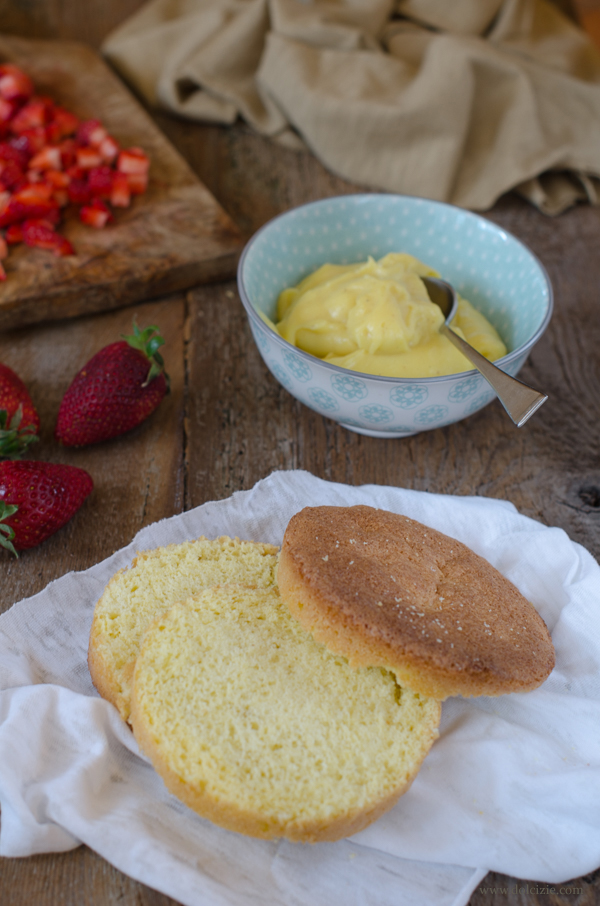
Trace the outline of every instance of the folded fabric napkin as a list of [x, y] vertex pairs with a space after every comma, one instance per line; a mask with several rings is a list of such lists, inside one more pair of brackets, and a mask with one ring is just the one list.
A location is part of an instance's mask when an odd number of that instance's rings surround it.
[[579, 199], [600, 200], [600, 54], [589, 38], [548, 0], [369, 0], [151, 0], [107, 38], [102, 52], [150, 103], [191, 119], [231, 123], [240, 115], [258, 131], [297, 147], [300, 136], [325, 166], [346, 179], [378, 189], [430, 198], [478, 210], [488, 209], [503, 192], [516, 188], [546, 213], [557, 214]]
[[[361, 906], [368, 902], [384, 906], [463, 906], [489, 869], [536, 881], [559, 883], [591, 871], [600, 865], [600, 607], [600, 566], [559, 528], [548, 528], [519, 514], [510, 503], [491, 499], [444, 496], [380, 486], [353, 487], [329, 483], [301, 471], [275, 473], [249, 490], [144, 528], [128, 547], [83, 573], [69, 573], [32, 598], [21, 601], [0, 617], [0, 856], [68, 850], [84, 842], [125, 873], [189, 906], [331, 906], [332, 902]], [[280, 544], [289, 518], [304, 506], [317, 504], [366, 504], [403, 513], [461, 540], [501, 570], [538, 609], [552, 632], [557, 655], [557, 668], [538, 691], [495, 698], [453, 699], [444, 702], [440, 734], [410, 790], [387, 815], [350, 840], [312, 845], [260, 841], [222, 830], [193, 813], [167, 792], [114, 708], [95, 694], [85, 662], [93, 607], [112, 574], [130, 563], [137, 551], [201, 536], [229, 535]]]

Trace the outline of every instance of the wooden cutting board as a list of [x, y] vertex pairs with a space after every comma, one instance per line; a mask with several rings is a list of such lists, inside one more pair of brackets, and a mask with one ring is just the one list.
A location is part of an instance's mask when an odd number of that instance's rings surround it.
[[60, 230], [71, 241], [77, 255], [59, 258], [50, 252], [21, 245], [12, 247], [4, 264], [8, 279], [0, 285], [0, 330], [50, 319], [58, 319], [111, 309], [174, 292], [200, 283], [232, 278], [243, 242], [236, 226], [118, 78], [89, 46], [70, 42], [37, 41], [0, 37], [0, 62], [12, 62], [23, 68], [34, 81], [37, 94], [48, 95], [82, 119], [99, 118], [122, 147], [141, 146], [151, 159], [149, 188], [145, 194], [134, 198], [131, 208], [116, 210], [113, 223], [99, 231], [80, 223], [76, 209], [67, 209]]

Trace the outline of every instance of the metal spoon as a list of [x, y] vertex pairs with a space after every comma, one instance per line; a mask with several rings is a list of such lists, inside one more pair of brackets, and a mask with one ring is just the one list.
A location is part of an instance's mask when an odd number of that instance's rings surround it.
[[498, 368], [453, 331], [449, 326], [456, 313], [458, 301], [454, 288], [447, 282], [439, 278], [421, 277], [432, 302], [441, 309], [445, 317], [445, 322], [440, 328], [440, 332], [455, 345], [483, 376], [493, 388], [505, 409], [517, 427], [521, 427], [547, 399], [547, 395], [537, 391]]

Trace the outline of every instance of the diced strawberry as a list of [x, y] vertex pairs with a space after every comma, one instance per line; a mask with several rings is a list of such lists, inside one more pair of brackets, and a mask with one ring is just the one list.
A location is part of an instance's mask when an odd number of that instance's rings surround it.
[[98, 147], [107, 136], [107, 132], [98, 119], [92, 119], [80, 123], [77, 132], [77, 140], [80, 145]]
[[44, 175], [46, 182], [50, 184], [53, 188], [52, 197], [56, 200], [60, 207], [64, 207], [68, 204], [70, 200], [68, 192], [68, 187], [71, 181], [69, 176], [62, 171], [56, 170], [47, 170]]
[[52, 226], [43, 220], [32, 220], [26, 220], [23, 224], [23, 235], [25, 243], [30, 246], [33, 246], [52, 251], [58, 256], [70, 255], [74, 254], [74, 249], [69, 241], [52, 229]]
[[65, 170], [66, 174], [70, 180], [78, 179], [83, 180], [87, 180], [87, 171], [86, 171], [74, 165]]
[[69, 111], [61, 107], [55, 107], [53, 111], [53, 116], [52, 120], [46, 127], [48, 141], [52, 143], [58, 143], [63, 139], [74, 135], [77, 131], [79, 123], [79, 118]]
[[105, 162], [112, 163], [118, 156], [120, 149], [118, 144], [112, 136], [107, 135], [98, 146], [98, 150]]
[[105, 165], [93, 168], [88, 171], [88, 184], [90, 191], [93, 196], [104, 198], [109, 198], [111, 194], [113, 186], [113, 178], [114, 172], [111, 167]]
[[108, 133], [104, 126], [100, 124], [89, 134], [89, 142], [90, 146], [97, 148], [103, 143], [108, 136]]
[[44, 183], [40, 183], [34, 186], [30, 186], [13, 195], [13, 200], [18, 200], [24, 203], [34, 203], [47, 200], [50, 198], [52, 191], [52, 187]]
[[[37, 219], [41, 219], [49, 225], [49, 226], [54, 227], [59, 225], [62, 217], [59, 207], [55, 205], [44, 214], [43, 218], [34, 218]], [[51, 198], [54, 199], [54, 192]]]
[[97, 198], [89, 205], [85, 206], [80, 209], [80, 218], [83, 223], [99, 229], [103, 228], [109, 221], [113, 219], [111, 212], [107, 205]]
[[133, 195], [142, 194], [146, 191], [148, 184], [148, 173], [127, 173], [126, 176], [131, 194]]
[[30, 78], [21, 70], [13, 64], [6, 63], [0, 66], [0, 96], [8, 100], [22, 101], [28, 99], [33, 93], [33, 84]]
[[60, 213], [56, 201], [51, 198], [52, 187], [39, 182], [39, 184], [29, 185], [10, 196], [8, 202], [4, 208], [0, 205], [0, 228], [6, 227], [26, 219], [34, 219], [48, 217], [53, 218]]
[[59, 146], [61, 153], [62, 169], [67, 170], [75, 165], [76, 158], [76, 144], [74, 140], [70, 138], [67, 138], [60, 143]]
[[128, 178], [126, 174], [115, 172], [113, 176], [113, 185], [110, 200], [111, 204], [115, 207], [128, 207], [131, 202], [131, 191], [129, 185]]
[[14, 160], [4, 160], [0, 159], [0, 189], [12, 189], [22, 181], [24, 176], [23, 170], [20, 167]]
[[62, 170], [57, 170], [51, 169], [45, 172], [45, 180], [54, 187], [59, 188], [66, 188], [69, 184], [71, 180], [70, 176]]
[[7, 100], [0, 95], [0, 124], [8, 124], [12, 119], [15, 113], [18, 108], [18, 104], [16, 102]]
[[22, 225], [18, 223], [10, 224], [5, 233], [5, 239], [8, 245], [14, 245], [23, 242], [23, 234]]
[[23, 133], [28, 130], [37, 128], [44, 127], [49, 120], [52, 102], [46, 98], [34, 97], [24, 105], [12, 119], [10, 128], [13, 133], [18, 135]]
[[[75, 254], [71, 244], [55, 230], [61, 219], [61, 209], [70, 202], [78, 205], [80, 220], [98, 230], [114, 219], [108, 203], [117, 208], [130, 206], [133, 195], [142, 194], [148, 187], [150, 160], [141, 147], [122, 149], [98, 119], [82, 121], [67, 109], [55, 105], [52, 99], [34, 94], [33, 82], [19, 68], [11, 64], [0, 65], [0, 231], [0, 260], [6, 257], [9, 246], [24, 242], [28, 245], [48, 249], [59, 255]], [[0, 279], [7, 278], [0, 264]]]
[[12, 142], [0, 142], [0, 159], [5, 161], [12, 160], [23, 170], [27, 167], [29, 156], [27, 152], [19, 148], [15, 147]]
[[25, 152], [29, 157], [41, 150], [47, 144], [46, 137], [46, 132], [44, 127], [40, 126], [35, 128], [28, 129], [17, 136], [10, 139], [9, 143], [14, 147]]
[[58, 256], [71, 256], [77, 254], [73, 246], [67, 238], [63, 236], [60, 236], [60, 240], [52, 251]]
[[75, 177], [71, 177], [67, 190], [68, 196], [70, 201], [76, 204], [83, 205], [88, 203], [91, 199], [91, 192], [88, 183], [83, 179]]
[[102, 159], [99, 153], [95, 148], [89, 147], [81, 147], [76, 149], [76, 165], [82, 169], [88, 170], [102, 165]]
[[118, 170], [127, 174], [147, 174], [149, 169], [150, 162], [149, 159], [142, 149], [137, 147], [134, 147], [121, 151], [118, 158], [117, 167]]
[[47, 145], [32, 158], [29, 163], [30, 169], [46, 170], [50, 169], [55, 170], [61, 169], [62, 165], [62, 160], [60, 148], [56, 146]]

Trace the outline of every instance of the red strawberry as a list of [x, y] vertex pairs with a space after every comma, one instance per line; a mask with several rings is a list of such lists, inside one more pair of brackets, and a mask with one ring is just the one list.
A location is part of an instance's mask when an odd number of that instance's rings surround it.
[[0, 95], [0, 124], [8, 124], [12, 119], [18, 107], [16, 102], [7, 100]]
[[52, 251], [56, 256], [66, 256], [75, 254], [74, 248], [66, 238], [54, 230], [52, 224], [42, 219], [28, 219], [23, 222], [22, 229], [24, 242], [29, 246], [36, 247]]
[[61, 170], [62, 164], [61, 149], [57, 146], [47, 145], [32, 157], [29, 163], [29, 169], [46, 170]]
[[70, 201], [76, 204], [84, 205], [91, 200], [91, 192], [87, 181], [73, 176], [70, 180], [66, 190]]
[[100, 153], [104, 161], [111, 163], [117, 158], [119, 151], [119, 146], [113, 137], [107, 134], [106, 137], [97, 145], [99, 153]]
[[13, 133], [18, 135], [32, 129], [43, 127], [51, 118], [52, 103], [49, 98], [33, 97], [26, 103], [12, 119], [10, 128]]
[[103, 161], [101, 155], [94, 147], [79, 147], [75, 152], [76, 158], [76, 163], [78, 167], [84, 170], [88, 170], [102, 165]]
[[29, 152], [22, 148], [16, 147], [11, 143], [5, 142], [0, 142], [0, 160], [13, 160], [23, 171], [27, 166], [30, 155]]
[[38, 440], [38, 435], [40, 424], [39, 417], [25, 385], [15, 372], [7, 366], [0, 362], [0, 458], [16, 458], [24, 452], [30, 444]]
[[100, 198], [94, 198], [90, 205], [85, 205], [80, 208], [79, 217], [82, 222], [97, 229], [101, 229], [105, 227], [107, 223], [113, 219], [111, 212], [107, 205]]
[[67, 523], [81, 506], [93, 489], [92, 477], [82, 469], [66, 465], [27, 460], [27, 461], [0, 463], [0, 545], [17, 555], [16, 551], [29, 548], [39, 544]]
[[0, 96], [10, 100], [24, 101], [33, 94], [33, 85], [29, 77], [21, 70], [13, 64], [6, 63], [0, 66]]
[[55, 143], [68, 136], [74, 135], [77, 130], [79, 122], [78, 117], [66, 109], [59, 107], [54, 108], [52, 121], [46, 128], [48, 140], [53, 143]]
[[23, 242], [23, 234], [22, 225], [17, 223], [18, 224], [13, 224], [8, 227], [5, 232], [5, 240], [8, 245], [14, 245]]
[[131, 147], [120, 152], [117, 163], [117, 169], [121, 172], [131, 174], [148, 173], [150, 162], [148, 157], [142, 149], [137, 147]]
[[80, 145], [85, 146], [89, 145], [98, 147], [107, 136], [106, 130], [98, 120], [92, 119], [80, 123], [77, 132], [77, 140]]
[[14, 189], [23, 179], [23, 171], [15, 161], [8, 161], [0, 160], [0, 186], [4, 189]]
[[79, 372], [66, 392], [60, 405], [55, 433], [56, 439], [68, 446], [84, 446], [114, 438], [139, 425], [157, 408], [168, 390], [168, 377], [164, 371], [164, 362], [157, 349], [165, 342], [154, 325], [141, 331], [134, 322], [134, 334], [101, 349]]
[[6, 206], [0, 205], [0, 227], [6, 227], [14, 223], [21, 222], [26, 219], [52, 218], [56, 214], [60, 215], [59, 206], [51, 197], [53, 191], [52, 186], [48, 186], [42, 183], [36, 183], [19, 190], [9, 197]]
[[113, 175], [115, 172], [111, 167], [105, 165], [89, 169], [88, 176], [88, 185], [92, 196], [103, 198], [110, 198], [113, 188]]
[[131, 192], [127, 175], [119, 172], [114, 172], [112, 183], [112, 188], [110, 196], [110, 202], [113, 207], [128, 207], [131, 203]]

